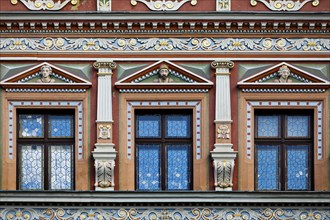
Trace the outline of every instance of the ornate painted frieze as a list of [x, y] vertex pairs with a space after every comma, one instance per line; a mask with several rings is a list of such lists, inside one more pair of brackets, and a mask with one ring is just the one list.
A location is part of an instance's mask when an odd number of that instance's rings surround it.
[[152, 11], [174, 11], [178, 10], [181, 6], [188, 2], [190, 2], [191, 5], [194, 6], [197, 4], [197, 0], [179, 0], [181, 1], [175, 0], [135, 0], [131, 0], [131, 5], [136, 6], [138, 2], [140, 2], [144, 4]]
[[165, 52], [182, 51], [205, 52], [222, 52], [226, 51], [235, 52], [248, 52], [246, 51], [261, 52], [267, 51], [276, 52], [329, 52], [330, 48], [330, 40], [317, 38], [211, 38], [207, 37], [199, 38], [50, 38], [0, 38], [0, 49], [3, 53], [18, 52], [35, 51], [60, 52], [64, 51], [68, 52], [73, 51], [106, 51], [117, 52], [160, 51]]
[[252, 6], [256, 6], [258, 2], [259, 2], [263, 3], [266, 7], [273, 11], [297, 11], [301, 9], [305, 4], [311, 2], [312, 6], [314, 6], [315, 7], [319, 5], [319, 0], [251, 0], [250, 3]]
[[251, 159], [252, 151], [252, 140], [254, 131], [253, 130], [253, 124], [252, 126], [253, 121], [252, 119], [253, 113], [252, 109], [265, 106], [270, 107], [302, 107], [300, 108], [307, 107], [315, 107], [317, 112], [317, 119], [315, 120], [317, 129], [317, 136], [315, 137], [317, 141], [317, 160], [322, 160], [323, 156], [323, 147], [322, 140], [323, 140], [322, 136], [323, 124], [322, 120], [323, 116], [323, 102], [313, 101], [260, 101], [262, 102], [256, 101], [249, 101], [246, 106], [247, 110], [247, 116], [246, 114], [247, 121], [247, 134], [246, 141], [247, 139], [246, 149], [246, 153], [247, 159]]
[[78, 121], [77, 119], [78, 128], [77, 126], [78, 152], [78, 160], [84, 159], [83, 158], [83, 109], [82, 102], [70, 101], [69, 102], [65, 101], [56, 102], [54, 101], [9, 101], [8, 110], [8, 127], [9, 125], [8, 134], [8, 158], [10, 159], [14, 159], [14, 150], [13, 148], [15, 140], [14, 139], [14, 116], [15, 112], [14, 108], [39, 107], [37, 108], [44, 107], [48, 108], [53, 107], [73, 107], [77, 108], [77, 115]]
[[36, 0], [11, 0], [11, 2], [14, 6], [15, 5], [19, 2], [18, 1], [25, 5], [29, 10], [37, 11], [40, 10], [48, 10], [53, 11], [60, 10], [69, 3], [73, 4], [71, 5], [76, 5], [78, 2], [78, 0]]
[[100, 220], [111, 219], [126, 219], [137, 220], [160, 219], [164, 220], [169, 219], [191, 219], [195, 220], [206, 219], [210, 220], [225, 219], [230, 219], [234, 220], [243, 219], [247, 220], [270, 219], [319, 219], [321, 220], [330, 219], [330, 212], [329, 208], [312, 208], [282, 207], [242, 208], [228, 208], [224, 207], [204, 208], [196, 208], [198, 207], [186, 208], [165, 207], [147, 208], [136, 207], [128, 208], [87, 208], [65, 207], [32, 208], [29, 207], [23, 208], [3, 207], [5, 208], [0, 208], [0, 220], [37, 219], [51, 220], [68, 219], [96, 219]]

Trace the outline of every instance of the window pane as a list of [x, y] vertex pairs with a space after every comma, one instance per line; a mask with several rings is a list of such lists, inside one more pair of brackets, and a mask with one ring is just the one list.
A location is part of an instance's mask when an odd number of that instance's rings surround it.
[[29, 114], [23, 114], [19, 115], [19, 137], [22, 138], [41, 138], [44, 136], [43, 131], [44, 130], [43, 127], [44, 119], [43, 115]]
[[278, 137], [279, 135], [279, 116], [271, 115], [267, 116], [257, 116], [257, 136], [260, 137]]
[[137, 115], [137, 137], [140, 138], [149, 138], [154, 137], [159, 138], [161, 134], [160, 129], [161, 120], [161, 116], [159, 115]]
[[54, 138], [69, 138], [73, 137], [73, 122], [74, 124], [73, 116], [71, 115], [50, 115], [49, 118], [49, 126], [48, 133], [49, 137]]
[[39, 189], [43, 189], [43, 177], [44, 173], [43, 160], [43, 146], [33, 145], [23, 145], [25, 146], [20, 146], [20, 181], [20, 189], [24, 190]]
[[191, 147], [189, 143], [184, 145], [168, 145], [166, 146], [167, 150], [167, 190], [171, 190], [190, 189], [190, 154], [189, 152]]
[[49, 154], [50, 162], [49, 160], [50, 166], [49, 164], [50, 170], [50, 188], [51, 190], [58, 189], [72, 189], [72, 178], [73, 154], [72, 152], [73, 146], [69, 145], [65, 145], [61, 146], [52, 146], [51, 145]]
[[309, 116], [287, 116], [287, 137], [308, 137], [309, 135]]
[[166, 137], [177, 138], [188, 138], [191, 136], [190, 131], [190, 116], [188, 115], [166, 115]]
[[137, 188], [140, 190], [159, 190], [161, 189], [160, 178], [161, 178], [160, 171], [160, 145], [152, 144], [143, 144], [145, 145], [140, 144], [142, 145], [137, 145], [137, 149], [138, 159], [137, 163], [138, 165], [137, 171], [138, 175], [138, 179]]
[[260, 190], [277, 190], [279, 189], [278, 182], [278, 164], [279, 146], [273, 145], [257, 145], [257, 168], [258, 172], [257, 183], [257, 189]]
[[307, 146], [296, 146], [290, 145], [292, 146], [287, 146], [287, 189], [290, 190], [307, 190], [309, 187], [309, 168], [308, 164], [309, 152], [309, 147]]

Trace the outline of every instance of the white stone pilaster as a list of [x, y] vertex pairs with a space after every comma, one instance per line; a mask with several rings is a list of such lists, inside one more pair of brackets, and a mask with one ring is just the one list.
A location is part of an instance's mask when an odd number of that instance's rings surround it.
[[112, 70], [116, 68], [116, 64], [109, 60], [102, 60], [95, 62], [93, 66], [98, 70], [97, 106], [97, 135], [98, 139], [93, 152], [93, 156], [95, 160], [95, 190], [102, 191], [109, 191], [114, 190], [114, 170], [116, 155], [116, 153], [112, 139], [112, 126], [113, 122], [112, 113]]
[[225, 60], [213, 61], [211, 65], [216, 71], [216, 78], [215, 119], [216, 139], [213, 152], [211, 150], [211, 155], [213, 160], [214, 172], [214, 183], [216, 191], [231, 191], [233, 186], [232, 181], [236, 155], [237, 153], [232, 149], [231, 138], [231, 107], [230, 84], [230, 69], [233, 68], [234, 64], [232, 61]]

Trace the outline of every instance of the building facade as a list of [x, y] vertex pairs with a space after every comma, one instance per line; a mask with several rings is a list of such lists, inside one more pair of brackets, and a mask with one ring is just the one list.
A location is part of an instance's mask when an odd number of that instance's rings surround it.
[[322, 0], [180, 0], [7, 0], [1, 2], [0, 39], [0, 119], [1, 123], [0, 132], [0, 171], [0, 219], [330, 219], [329, 114], [330, 61], [329, 20], [330, 2]]

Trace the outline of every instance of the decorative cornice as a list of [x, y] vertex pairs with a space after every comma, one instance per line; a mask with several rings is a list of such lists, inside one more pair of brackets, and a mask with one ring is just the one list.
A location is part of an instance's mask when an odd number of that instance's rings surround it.
[[65, 0], [61, 2], [62, 1], [58, 0], [59, 1], [55, 2], [52, 0], [11, 0], [12, 5], [16, 5], [18, 2], [19, 1], [25, 5], [29, 10], [37, 11], [42, 10], [49, 10], [53, 11], [60, 10], [70, 2], [71, 2], [72, 5], [76, 5], [78, 2], [78, 0]]
[[215, 60], [217, 61], [213, 61], [211, 64], [211, 67], [215, 69], [220, 68], [226, 68], [230, 69], [234, 67], [234, 62], [227, 60]]
[[297, 1], [291, 0], [251, 0], [250, 3], [252, 6], [256, 6], [258, 1], [262, 3], [268, 8], [273, 11], [297, 11], [301, 9], [306, 3], [311, 2], [312, 2], [312, 6], [314, 6], [315, 7], [319, 5], [319, 0], [303, 0], [303, 2], [300, 1], [302, 0], [295, 0]]
[[119, 89], [119, 92], [122, 93], [207, 93], [208, 91], [208, 89]]
[[146, 5], [150, 10], [155, 11], [174, 11], [178, 10], [181, 6], [188, 2], [190, 2], [192, 6], [195, 6], [197, 4], [197, 0], [181, 0], [179, 3], [178, 0], [173, 1], [171, 0], [147, 0], [149, 1], [143, 0], [131, 0], [131, 5], [136, 6], [138, 2], [140, 2]]
[[[91, 52], [95, 51], [102, 52], [115, 52], [119, 53], [126, 52], [154, 51], [173, 52], [173, 51], [200, 52], [204, 51], [208, 53], [213, 52], [246, 52], [250, 51], [256, 53], [260, 52], [265, 53], [266, 51], [271, 52], [284, 52], [282, 53], [303, 52], [329, 52], [330, 46], [330, 40], [319, 38], [215, 38], [208, 37], [184, 38], [133, 38], [54, 38], [48, 37], [46, 38], [0, 38], [0, 49], [2, 53], [38, 51], [51, 52], [76, 52], [80, 51], [87, 52]], [[103, 67], [115, 68], [114, 64], [105, 64], [99, 63], [96, 67]]]
[[[152, 16], [152, 13], [131, 13], [127, 14], [115, 13], [89, 13], [89, 14], [77, 12], [73, 13], [45, 13], [41, 14], [17, 12], [13, 13], [7, 12], [0, 14], [0, 31], [6, 34], [5, 30], [15, 33], [19, 33], [29, 31], [39, 33], [43, 32], [48, 33], [68, 33], [68, 29], [73, 33], [142, 33], [165, 32], [192, 33], [193, 31], [204, 33], [222, 33], [226, 32], [231, 33], [275, 33], [279, 32], [288, 33], [292, 33], [300, 31], [309, 31], [317, 33], [317, 31], [329, 29], [328, 13], [289, 13], [285, 14], [269, 13], [260, 13], [256, 12], [252, 13], [209, 13], [166, 13], [161, 16]], [[39, 25], [41, 29], [35, 30]]]

